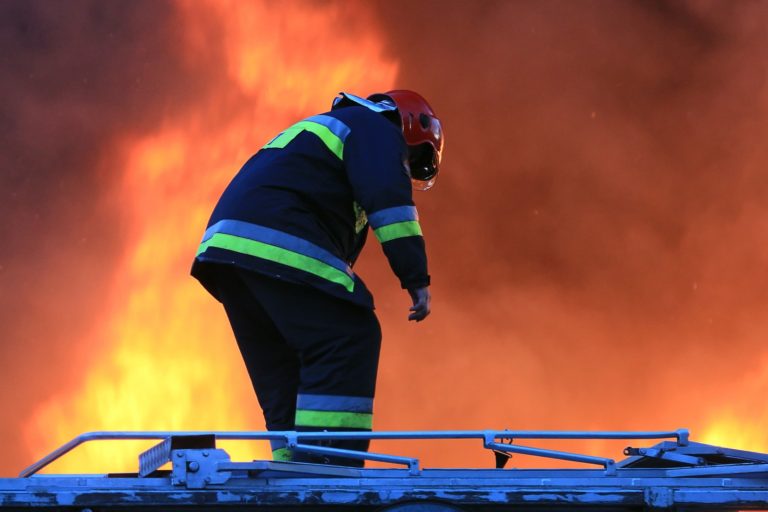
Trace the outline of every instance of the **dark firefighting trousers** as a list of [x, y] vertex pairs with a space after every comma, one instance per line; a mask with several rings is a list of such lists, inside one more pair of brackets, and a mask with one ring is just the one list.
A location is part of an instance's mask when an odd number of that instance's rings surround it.
[[[310, 287], [282, 281], [232, 267], [217, 264], [216, 279], [218, 297], [224, 306], [265, 418], [267, 429], [271, 431], [370, 431], [372, 424], [372, 410], [381, 340], [380, 326], [373, 311], [329, 295]], [[272, 441], [274, 459], [325, 463], [361, 467], [364, 462], [345, 458], [293, 453], [285, 447], [285, 443]], [[367, 450], [370, 442], [358, 440], [337, 440], [331, 441], [300, 442], [354, 450]]]

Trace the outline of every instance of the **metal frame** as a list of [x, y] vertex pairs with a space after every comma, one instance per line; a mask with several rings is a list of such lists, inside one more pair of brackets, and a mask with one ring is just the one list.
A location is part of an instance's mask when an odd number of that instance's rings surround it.
[[[0, 507], [46, 510], [71, 510], [127, 511], [225, 509], [232, 511], [275, 510], [410, 511], [449, 511], [549, 510], [610, 511], [768, 510], [768, 454], [718, 447], [690, 441], [687, 429], [669, 431], [631, 432], [521, 431], [495, 430], [390, 432], [92, 432], [77, 437], [23, 471], [20, 479], [0, 479]], [[497, 459], [497, 469], [422, 469], [416, 457], [342, 450], [308, 443], [334, 439], [416, 440], [449, 439], [478, 439], [484, 448], [503, 455], [514, 453], [578, 462], [601, 467], [582, 469], [500, 469]], [[126, 439], [157, 439], [162, 441], [140, 455], [139, 473], [126, 475], [37, 475], [38, 471], [84, 442]], [[215, 440], [283, 440], [292, 450], [384, 462], [406, 467], [361, 469], [308, 463], [263, 461], [233, 462], [225, 451], [216, 447]], [[517, 441], [549, 439], [662, 440], [653, 446], [625, 449], [626, 458], [618, 462], [608, 458], [520, 445]], [[157, 471], [169, 460], [173, 469]]]
[[[306, 432], [284, 431], [261, 432], [241, 431], [184, 431], [180, 432], [164, 431], [100, 431], [81, 434], [23, 470], [19, 475], [22, 479], [31, 476], [84, 443], [101, 440], [165, 440], [172, 437], [213, 436], [219, 440], [281, 440], [286, 442], [288, 448], [298, 451], [407, 465], [413, 474], [418, 472], [418, 460], [413, 458], [306, 445], [300, 444], [298, 440], [353, 440], [357, 439], [382, 440], [481, 439], [486, 449], [511, 453], [517, 453], [604, 466], [608, 475], [615, 472], [615, 460], [567, 452], [515, 445], [511, 442], [516, 439], [549, 440], [630, 440], [675, 438], [679, 447], [689, 443], [689, 432], [686, 428], [672, 431], [631, 432], [623, 431], [588, 432], [572, 431], [521, 431], [499, 430], [437, 431], [343, 432]], [[496, 440], [509, 440], [509, 443], [497, 443]]]

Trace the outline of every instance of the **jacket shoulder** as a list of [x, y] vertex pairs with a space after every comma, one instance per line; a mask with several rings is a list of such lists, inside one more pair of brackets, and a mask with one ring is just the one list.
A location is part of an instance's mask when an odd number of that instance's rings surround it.
[[400, 133], [400, 129], [381, 114], [373, 111], [363, 106], [349, 106], [330, 111], [324, 114], [333, 117], [346, 124], [352, 132], [360, 131]]

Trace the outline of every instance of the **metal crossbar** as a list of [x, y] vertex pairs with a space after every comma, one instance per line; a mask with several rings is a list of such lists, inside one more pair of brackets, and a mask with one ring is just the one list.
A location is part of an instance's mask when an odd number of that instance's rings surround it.
[[[262, 432], [240, 431], [184, 431], [180, 432], [164, 431], [140, 431], [134, 432], [104, 431], [85, 433], [74, 438], [22, 471], [20, 477], [30, 477], [79, 446], [88, 442], [110, 440], [164, 440], [174, 436], [197, 436], [212, 435], [219, 440], [249, 440], [258, 441], [283, 440], [290, 448], [300, 451], [319, 453], [366, 460], [374, 460], [408, 465], [412, 473], [418, 471], [418, 460], [413, 458], [346, 450], [303, 444], [299, 441], [342, 440], [421, 440], [478, 439], [483, 441], [483, 447], [490, 450], [601, 465], [611, 474], [615, 471], [614, 460], [605, 458], [567, 452], [523, 446], [511, 443], [516, 439], [545, 440], [597, 440], [675, 439], [678, 446], [686, 446], [689, 442], [689, 433], [687, 429], [636, 432], [624, 431], [583, 432], [577, 431], [535, 431], [483, 430], [379, 432], [304, 432], [282, 431]], [[510, 441], [506, 443], [496, 442], [504, 440]]]

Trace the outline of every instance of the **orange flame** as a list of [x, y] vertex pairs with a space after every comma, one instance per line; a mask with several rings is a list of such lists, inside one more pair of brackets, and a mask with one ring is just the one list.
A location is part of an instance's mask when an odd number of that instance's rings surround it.
[[764, 397], [768, 395], [768, 362], [763, 355], [761, 364], [757, 365], [758, 370], [746, 372], [741, 381], [734, 384], [729, 391], [731, 398], [728, 406], [715, 411], [698, 440], [705, 443], [764, 453], [768, 452], [768, 433], [765, 428], [768, 423], [768, 414], [764, 406]]
[[[600, 80], [560, 59], [573, 59], [570, 52], [551, 52], [541, 38], [559, 45], [573, 28], [545, 7], [503, 7], [483, 31], [482, 44], [527, 54], [527, 58], [495, 63], [498, 53], [454, 52], [466, 42], [433, 38], [462, 59], [474, 55], [499, 78], [482, 93], [497, 102], [500, 90], [513, 92], [511, 103], [522, 112], [516, 134], [532, 128], [529, 138], [521, 137], [512, 164], [521, 170], [553, 167], [557, 174], [536, 176], [497, 171], [505, 151], [451, 153], [451, 165], [471, 169], [481, 162], [495, 171], [496, 187], [472, 188], [473, 172], [444, 173], [443, 190], [464, 194], [482, 206], [479, 217], [443, 215], [443, 256], [431, 262], [454, 267], [449, 279], [436, 280], [433, 319], [417, 327], [403, 321], [405, 295], [392, 300], [376, 295], [386, 339], [404, 339], [403, 350], [384, 347], [377, 402], [390, 405], [391, 414], [377, 414], [376, 429], [490, 428], [623, 430], [691, 427], [694, 440], [752, 450], [768, 450], [762, 399], [768, 392], [768, 362], [734, 383], [734, 369], [717, 376], [722, 341], [733, 334], [694, 326], [713, 319], [699, 307], [711, 305], [722, 318], [745, 316], [739, 305], [755, 301], [762, 313], [761, 281], [732, 270], [734, 248], [746, 251], [745, 267], [758, 268], [766, 255], [741, 242], [765, 231], [762, 208], [714, 202], [726, 211], [742, 209], [737, 224], [730, 213], [701, 233], [692, 229], [672, 257], [644, 228], [627, 233], [605, 258], [636, 251], [638, 261], [673, 262], [655, 277], [634, 270], [653, 268], [633, 260], [627, 265], [607, 265], [607, 273], [586, 274], [583, 294], [572, 283], [551, 287], [517, 279], [539, 251], [555, 245], [570, 269], [584, 266], [593, 241], [576, 236], [626, 224], [603, 226], [593, 213], [578, 219], [590, 228], [569, 235], [557, 222], [563, 211], [584, 212], [582, 193], [560, 169], [570, 166], [546, 144], [561, 133], [536, 128], [555, 119], [567, 131], [569, 144], [578, 145], [596, 169], [589, 178], [620, 198], [630, 190], [631, 214], [645, 213], [652, 223], [664, 223], [665, 210], [680, 201], [674, 180], [666, 192], [623, 181], [618, 165], [634, 165], [634, 172], [680, 164], [677, 180], [702, 174], [688, 150], [710, 139], [700, 134], [654, 161], [651, 142], [634, 133], [640, 107], [610, 109], [615, 76]], [[215, 199], [243, 160], [276, 132], [303, 116], [323, 110], [339, 89], [363, 92], [392, 87], [398, 66], [383, 56], [383, 45], [364, 3], [205, 1], [180, 1], [175, 5], [184, 41], [178, 49], [181, 61], [201, 79], [193, 85], [197, 104], [148, 133], [118, 140], [112, 153], [119, 180], [113, 195], [124, 216], [117, 229], [129, 243], [101, 311], [94, 311], [93, 331], [73, 340], [73, 349], [92, 353], [79, 389], [64, 389], [31, 416], [25, 434], [34, 459], [83, 431], [105, 429], [262, 429], [262, 418], [222, 310], [186, 272]], [[698, 129], [722, 137], [721, 126], [760, 134], [761, 125], [725, 99], [755, 96], [741, 93], [753, 80], [739, 68], [750, 63], [740, 58], [710, 69], [686, 50], [670, 61], [650, 53], [630, 70], [643, 78], [673, 82], [669, 62], [696, 61], [694, 69], [733, 79], [694, 89], [679, 109], [661, 116], [673, 102], [653, 89], [648, 122], [670, 134], [678, 119], [690, 119], [689, 105], [712, 105], [714, 114], [702, 117]], [[675, 274], [671, 287], [659, 285], [679, 268], [673, 258], [691, 262], [711, 283], [709, 297], [694, 299], [682, 294], [681, 322], [662, 320], [658, 329], [640, 312], [614, 318], [622, 305], [624, 274], [637, 273], [654, 285], [646, 288], [627, 278], [642, 307], [659, 290], [674, 296], [681, 280]], [[485, 258], [488, 243], [506, 245], [473, 228], [493, 207], [525, 224], [525, 209], [502, 211], [515, 198], [540, 186], [529, 203], [537, 222], [515, 244], [532, 246], [510, 271], [508, 259]], [[97, 445], [77, 452], [52, 468], [61, 471], [134, 470], [138, 448]], [[728, 151], [712, 170], [748, 168], [732, 182], [752, 186], [763, 155], [751, 135]], [[452, 445], [429, 453], [432, 465], [479, 460], [486, 468], [491, 457], [473, 444], [465, 449]], [[685, 350], [672, 357], [670, 369], [627, 373], [628, 361], [648, 360], [682, 339]], [[488, 263], [482, 274], [510, 276], [481, 298], [466, 286], [476, 280], [477, 267], [464, 261]], [[620, 40], [624, 48], [644, 47], [649, 34], [665, 34], [642, 12], [640, 29]], [[743, 47], [724, 37], [730, 50], [746, 56], [762, 39], [763, 32], [747, 26], [725, 32], [747, 34]], [[437, 195], [419, 199], [430, 249], [437, 249], [438, 221], [427, 213]], [[513, 39], [504, 31], [509, 19], [539, 19], [545, 32], [515, 32]], [[457, 35], [468, 20], [451, 12], [435, 30]], [[753, 340], [733, 333], [738, 351], [761, 346], [762, 324], [755, 322]], [[605, 442], [556, 448], [616, 457]], [[363, 277], [386, 266], [377, 250], [360, 261]], [[572, 55], [613, 59], [597, 50], [606, 45], [589, 39]], [[571, 82], [588, 95], [565, 100], [550, 93]], [[457, 122], [457, 142], [471, 148], [472, 123]], [[440, 104], [457, 120], [466, 121], [467, 108]], [[706, 297], [707, 280], [695, 280], [690, 293]], [[557, 101], [521, 103], [535, 87], [536, 95]], [[708, 213], [687, 220], [709, 225], [716, 215]], [[475, 83], [453, 74], [457, 91]], [[473, 260], [452, 257], [458, 243]], [[634, 10], [616, 2], [614, 10], [632, 14]], [[621, 143], [606, 130], [630, 135]], [[252, 448], [256, 456], [266, 456], [265, 446]], [[645, 154], [635, 165], [624, 156]], [[711, 198], [719, 195], [695, 178]], [[732, 301], [731, 289], [749, 297]], [[683, 193], [683, 205], [700, 200]], [[721, 323], [733, 328], [745, 321], [740, 319]], [[552, 240], [540, 241], [543, 232], [553, 231]], [[583, 129], [586, 114], [595, 128]], [[597, 283], [616, 275], [619, 283]], [[671, 48], [681, 34], [675, 26]], [[606, 105], [595, 115], [593, 102]], [[541, 61], [553, 72], [539, 72]], [[403, 414], [406, 405], [419, 414]]]
[[[210, 83], [210, 93], [181, 118], [167, 119], [154, 133], [118, 142], [120, 180], [116, 193], [129, 243], [103, 309], [93, 317], [103, 319], [84, 340], [76, 340], [96, 351], [78, 391], [67, 390], [40, 406], [28, 423], [26, 437], [35, 458], [83, 432], [97, 430], [263, 430], [263, 420], [223, 311], [187, 272], [212, 206], [237, 167], [269, 137], [301, 116], [326, 109], [339, 89], [364, 92], [393, 86], [398, 65], [382, 56], [381, 40], [371, 29], [372, 21], [360, 5], [344, 6], [309, 3], [231, 2], [180, 2], [176, 5], [185, 34], [184, 61], [191, 67], [205, 71], [201, 78]], [[83, 448], [50, 467], [56, 471], [135, 471], [137, 452], [148, 444], [103, 443]], [[235, 458], [268, 456], [267, 446], [226, 446]], [[345, 31], [336, 29], [343, 22]]]

